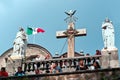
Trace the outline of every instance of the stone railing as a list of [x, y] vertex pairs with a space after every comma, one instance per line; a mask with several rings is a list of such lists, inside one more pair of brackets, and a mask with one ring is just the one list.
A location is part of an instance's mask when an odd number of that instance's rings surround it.
[[[56, 63], [58, 67], [59, 66], [60, 66], [62, 70], [62, 72], [70, 72], [75, 71], [76, 67], [79, 63], [79, 62], [82, 58], [84, 60], [84, 64], [87, 66], [90, 66], [94, 60], [98, 60], [101, 56], [102, 55], [97, 55], [93, 56], [83, 56], [71, 58], [60, 58], [52, 59], [42, 60], [38, 60], [28, 61], [24, 62], [22, 66], [25, 72], [29, 74], [30, 71], [30, 75], [32, 71], [33, 73], [36, 68], [41, 70], [43, 74], [44, 73], [49, 73], [52, 63]], [[90, 62], [89, 63], [88, 65], [88, 58]]]

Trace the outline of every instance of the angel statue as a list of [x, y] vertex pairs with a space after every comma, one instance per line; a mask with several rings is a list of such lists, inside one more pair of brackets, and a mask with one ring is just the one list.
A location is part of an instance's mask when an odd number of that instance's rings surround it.
[[22, 58], [26, 57], [25, 56], [26, 49], [27, 45], [27, 36], [23, 28], [21, 28], [20, 27], [19, 32], [18, 31], [15, 39], [13, 43], [13, 52], [11, 56], [20, 56]]

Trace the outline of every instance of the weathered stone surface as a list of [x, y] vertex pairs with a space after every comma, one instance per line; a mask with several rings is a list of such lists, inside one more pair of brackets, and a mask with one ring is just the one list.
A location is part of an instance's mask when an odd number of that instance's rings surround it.
[[[19, 55], [17, 56], [11, 56], [13, 57], [9, 56], [13, 53], [13, 48], [11, 48], [9, 49], [3, 53], [0, 57], [0, 63], [1, 67], [6, 67], [6, 70], [10, 73], [8, 74], [12, 75], [16, 72], [14, 71], [17, 71], [17, 67], [20, 66], [21, 66], [21, 62], [22, 60]], [[34, 44], [28, 44], [27, 46], [26, 53], [26, 57], [28, 57], [32, 55], [40, 55], [45, 57], [48, 53], [50, 56], [51, 59], [52, 57], [52, 56], [50, 52], [48, 50], [41, 46]]]
[[118, 70], [113, 70], [113, 71], [99, 72], [88, 73], [76, 74], [66, 75], [68, 74], [64, 75], [52, 76], [43, 77], [40, 79], [38, 80], [120, 80], [118, 79], [120, 76], [120, 71]]
[[119, 67], [119, 62], [118, 53], [118, 49], [116, 48], [112, 49], [102, 49], [101, 52], [102, 55], [101, 60], [101, 64], [102, 68], [115, 68]]
[[18, 65], [19, 66], [21, 66], [21, 62], [22, 64], [21, 59], [17, 59], [13, 62], [12, 63], [9, 59], [8, 62], [6, 64], [6, 66], [7, 64], [6, 69], [10, 76], [11, 74], [11, 76], [14, 75], [16, 73]]
[[[57, 77], [59, 78], [55, 80], [103, 80], [104, 79], [109, 80], [113, 80], [118, 77], [117, 74], [117, 72], [98, 72], [96, 73], [90, 73], [76, 74], [72, 74], [73, 77], [71, 77], [67, 75], [66, 74], [67, 79], [63, 79], [62, 75], [61, 77]], [[120, 73], [120, 72], [119, 71], [119, 73]], [[113, 74], [114, 74], [114, 75], [113, 76]], [[49, 80], [50, 80], [50, 79], [49, 78]]]

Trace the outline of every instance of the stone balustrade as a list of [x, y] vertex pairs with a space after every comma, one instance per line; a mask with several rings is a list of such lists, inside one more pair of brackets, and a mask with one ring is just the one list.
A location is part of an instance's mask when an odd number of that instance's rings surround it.
[[[71, 58], [59, 58], [53, 59], [41, 60], [37, 60], [27, 61], [22, 64], [22, 66], [25, 72], [30, 72], [36, 70], [34, 69], [39, 69], [44, 73], [49, 73], [52, 63], [56, 63], [58, 67], [59, 66], [60, 66], [62, 70], [62, 72], [68, 72], [75, 71], [76, 66], [78, 65], [80, 60], [83, 59], [84, 60], [84, 64], [87, 66], [89, 66], [93, 63], [91, 62], [98, 59], [102, 56], [100, 55], [96, 55], [94, 56], [83, 56]], [[90, 61], [89, 65], [87, 59], [88, 61], [88, 58]]]

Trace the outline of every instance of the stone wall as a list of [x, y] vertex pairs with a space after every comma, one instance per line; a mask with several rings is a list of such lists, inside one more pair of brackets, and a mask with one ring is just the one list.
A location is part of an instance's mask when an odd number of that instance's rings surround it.
[[84, 71], [74, 72], [71, 74], [67, 74], [67, 73], [63, 75], [53, 76], [49, 76], [41, 78], [40, 80], [120, 80], [120, 69], [105, 69], [107, 70], [94, 71], [96, 72], [92, 71], [89, 71], [84, 73]]
[[[109, 69], [92, 70], [84, 70], [86, 71], [82, 70], [84, 71], [80, 70], [82, 71], [72, 72], [66, 72], [62, 73], [50, 74], [46, 74], [32, 75], [26, 75], [21, 77], [17, 77], [13, 76], [7, 78], [7, 79], [12, 80], [120, 80], [120, 68], [111, 68]], [[3, 80], [5, 80], [1, 78], [3, 77], [0, 77], [0, 80]]]

